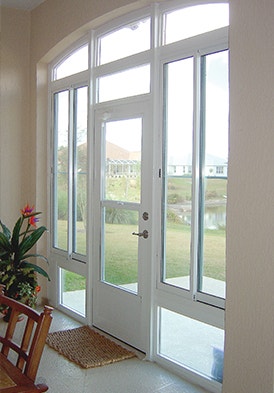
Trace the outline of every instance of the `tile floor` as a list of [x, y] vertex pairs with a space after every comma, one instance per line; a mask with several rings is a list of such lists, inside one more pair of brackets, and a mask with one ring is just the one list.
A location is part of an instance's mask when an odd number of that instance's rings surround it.
[[[186, 382], [155, 364], [141, 359], [141, 357], [127, 360], [102, 367], [85, 370], [70, 362], [46, 345], [41, 361], [37, 376], [37, 381], [46, 382], [49, 387], [48, 393], [153, 393], [207, 393], [202, 389], [194, 386]], [[81, 326], [78, 322], [55, 310], [51, 331], [62, 330]]]

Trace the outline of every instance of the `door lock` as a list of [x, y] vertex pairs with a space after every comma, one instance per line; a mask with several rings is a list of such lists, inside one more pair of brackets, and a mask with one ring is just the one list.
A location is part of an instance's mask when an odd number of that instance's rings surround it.
[[149, 218], [149, 216], [148, 212], [144, 212], [142, 216], [143, 220], [147, 221]]
[[132, 235], [134, 235], [145, 238], [146, 240], [148, 237], [148, 231], [146, 230], [142, 231], [144, 232], [139, 233], [133, 232]]

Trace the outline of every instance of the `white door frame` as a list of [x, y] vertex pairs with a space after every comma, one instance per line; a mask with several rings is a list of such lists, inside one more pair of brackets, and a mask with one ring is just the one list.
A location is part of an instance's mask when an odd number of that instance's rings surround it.
[[[95, 249], [93, 253], [93, 267], [92, 271], [93, 281], [93, 314], [92, 319], [93, 325], [111, 334], [146, 353], [150, 339], [150, 327], [148, 310], [152, 300], [148, 295], [150, 291], [150, 284], [149, 280], [151, 268], [151, 245], [152, 235], [151, 231], [152, 215], [151, 209], [152, 203], [152, 156], [151, 152], [152, 140], [152, 123], [149, 108], [149, 99], [139, 101], [132, 103], [112, 106], [110, 111], [103, 107], [95, 111], [95, 143], [94, 156], [95, 164], [94, 201], [94, 223], [93, 228], [99, 228], [93, 232]], [[139, 212], [139, 232], [148, 231], [148, 238], [138, 237], [139, 266], [138, 271], [138, 292], [134, 293], [112, 285], [101, 280], [101, 254], [100, 250], [101, 240], [101, 186], [102, 138], [101, 128], [104, 121], [112, 121], [141, 117], [143, 121], [142, 152], [141, 186], [141, 199], [140, 204], [122, 202], [126, 209], [131, 209]], [[144, 212], [148, 212], [148, 221], [141, 218]]]

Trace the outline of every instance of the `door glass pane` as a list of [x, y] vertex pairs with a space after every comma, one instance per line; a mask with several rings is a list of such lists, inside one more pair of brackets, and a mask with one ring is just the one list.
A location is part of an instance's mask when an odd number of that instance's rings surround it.
[[188, 7], [168, 13], [165, 15], [164, 44], [167, 44], [198, 35], [207, 32], [229, 25], [229, 6], [226, 2], [222, 4], [208, 4]]
[[64, 269], [60, 268], [61, 290], [61, 304], [66, 307], [84, 316], [85, 316], [86, 312], [85, 297], [86, 299], [86, 278], [81, 275], [75, 273]]
[[69, 76], [74, 74], [88, 69], [88, 45], [85, 45], [71, 54], [71, 55], [57, 65], [53, 72], [53, 79], [56, 80]]
[[165, 65], [165, 144], [164, 158], [165, 162], [163, 210], [164, 214], [163, 220], [165, 224], [163, 228], [163, 237], [164, 241], [163, 258], [162, 278], [164, 282], [184, 288], [189, 290], [190, 258], [191, 230], [192, 166], [192, 145], [193, 123], [193, 59], [189, 58], [174, 62]]
[[74, 152], [74, 190], [73, 205], [74, 218], [73, 227], [73, 251], [85, 255], [86, 253], [86, 237], [87, 197], [87, 111], [88, 87], [83, 87], [75, 90], [75, 131], [75, 139], [74, 143], [75, 147]]
[[132, 236], [132, 233], [138, 231], [138, 212], [130, 210], [111, 208], [103, 208], [104, 226], [104, 240], [103, 244], [104, 252], [102, 262], [102, 279], [106, 282], [134, 292], [138, 292], [138, 240], [136, 236]]
[[101, 102], [133, 96], [143, 94], [150, 93], [150, 67], [151, 66], [147, 65], [137, 67], [124, 71], [101, 77], [98, 80], [98, 101]]
[[225, 263], [226, 241], [226, 217], [227, 183], [228, 145], [228, 126], [229, 104], [228, 77], [228, 51], [216, 53], [202, 57], [203, 73], [205, 79], [203, 97], [206, 103], [205, 108], [205, 138], [204, 169], [205, 177], [201, 184], [203, 195], [203, 204], [201, 207], [201, 238], [200, 278], [199, 282], [200, 286], [200, 291], [212, 294], [221, 297], [225, 297]]
[[67, 91], [54, 94], [54, 136], [55, 140], [54, 169], [54, 247], [60, 248], [67, 251], [68, 216], [68, 138], [69, 116], [69, 92]]
[[99, 65], [103, 64], [119, 59], [144, 51], [150, 49], [150, 18], [132, 22], [128, 25], [124, 26], [120, 29], [103, 36], [99, 40]]
[[223, 379], [224, 338], [224, 332], [223, 330], [207, 324], [166, 309], [160, 308], [159, 350], [159, 354], [166, 358], [172, 360], [221, 383]]
[[110, 121], [105, 123], [105, 158], [104, 156], [105, 166], [104, 193], [104, 199], [111, 200], [116, 200], [128, 202], [140, 202], [141, 162], [142, 123], [142, 118], [129, 119], [116, 121]]

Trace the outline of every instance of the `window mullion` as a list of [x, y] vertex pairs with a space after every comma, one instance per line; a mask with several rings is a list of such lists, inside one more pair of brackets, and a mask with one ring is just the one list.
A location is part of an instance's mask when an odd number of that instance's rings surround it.
[[78, 98], [76, 89], [74, 89], [72, 94], [73, 98], [73, 106], [72, 104], [73, 110], [73, 129], [72, 136], [73, 134], [72, 149], [73, 149], [72, 154], [72, 254], [75, 253], [76, 247], [76, 237], [77, 215], [77, 186], [78, 188], [77, 181], [77, 98]]
[[199, 146], [199, 165], [198, 169], [199, 177], [199, 211], [198, 215], [199, 219], [198, 247], [197, 252], [198, 252], [197, 269], [197, 283], [198, 281], [197, 291], [201, 292], [203, 280], [203, 276], [204, 242], [204, 235], [203, 237], [204, 229], [205, 200], [205, 159], [205, 121], [206, 107], [205, 84], [205, 66], [204, 59], [202, 56], [200, 59], [200, 128], [199, 133], [200, 137]]
[[193, 300], [196, 300], [196, 295], [199, 287], [198, 272], [199, 227], [199, 196], [200, 192], [199, 187], [200, 187], [199, 178], [200, 150], [200, 113], [201, 107], [200, 94], [201, 78], [200, 67], [201, 61], [200, 54], [197, 52], [194, 57], [194, 77], [193, 84], [194, 82], [193, 107], [193, 153], [192, 168], [193, 166], [192, 175], [192, 216], [191, 220], [192, 224], [191, 243], [191, 266], [190, 268], [191, 272], [190, 279], [190, 290]]
[[53, 156], [52, 179], [53, 184], [52, 188], [53, 196], [52, 218], [53, 225], [52, 230], [53, 236], [52, 241], [53, 246], [56, 246], [58, 242], [57, 221], [56, 217], [58, 216], [58, 208], [57, 185], [58, 162], [58, 138], [57, 129], [58, 103], [57, 95], [53, 93], [52, 98], [53, 121], [52, 123], [53, 131]]
[[74, 183], [73, 179], [74, 167], [73, 169], [74, 163], [73, 155], [74, 145], [74, 90], [70, 88], [69, 95], [69, 116], [68, 139], [68, 240], [67, 238], [68, 254], [69, 258], [73, 257], [72, 256], [73, 248], [73, 187]]

